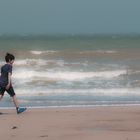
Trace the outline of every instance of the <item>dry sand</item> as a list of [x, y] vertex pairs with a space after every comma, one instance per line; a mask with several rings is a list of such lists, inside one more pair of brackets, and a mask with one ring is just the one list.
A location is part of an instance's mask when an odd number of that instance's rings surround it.
[[3, 140], [140, 140], [140, 106], [127, 106], [125, 107], [104, 107], [82, 108], [59, 108], [33, 109], [29, 109], [22, 114], [17, 115], [15, 110], [10, 110], [4, 109], [6, 110], [0, 109], [0, 139]]

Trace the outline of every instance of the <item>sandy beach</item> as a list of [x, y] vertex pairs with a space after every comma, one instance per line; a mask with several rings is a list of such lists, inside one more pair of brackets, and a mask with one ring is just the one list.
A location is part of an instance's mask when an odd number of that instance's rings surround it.
[[105, 107], [83, 108], [56, 108], [34, 109], [29, 109], [21, 115], [17, 115], [14, 109], [9, 110], [5, 109], [6, 110], [0, 109], [0, 138], [3, 140], [44, 140], [100, 140], [139, 140], [140, 136], [140, 106], [127, 106], [125, 107]]

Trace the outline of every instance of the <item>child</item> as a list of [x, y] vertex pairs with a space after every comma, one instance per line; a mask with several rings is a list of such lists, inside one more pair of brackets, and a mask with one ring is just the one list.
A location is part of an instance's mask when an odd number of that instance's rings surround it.
[[24, 112], [26, 109], [27, 108], [23, 108], [19, 107], [19, 106], [14, 90], [12, 86], [11, 75], [12, 77], [12, 66], [14, 62], [15, 58], [14, 55], [7, 53], [5, 57], [6, 64], [1, 67], [1, 71], [0, 82], [0, 93], [1, 97], [0, 95], [0, 100], [3, 98], [5, 90], [12, 98], [14, 103], [14, 104], [16, 108], [17, 114]]

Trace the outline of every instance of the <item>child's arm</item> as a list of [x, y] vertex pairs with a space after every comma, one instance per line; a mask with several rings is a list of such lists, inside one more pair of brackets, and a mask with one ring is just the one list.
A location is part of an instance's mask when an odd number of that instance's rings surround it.
[[9, 89], [12, 84], [11, 81], [11, 75], [12, 75], [9, 71], [8, 76], [8, 83], [6, 87], [7, 91]]

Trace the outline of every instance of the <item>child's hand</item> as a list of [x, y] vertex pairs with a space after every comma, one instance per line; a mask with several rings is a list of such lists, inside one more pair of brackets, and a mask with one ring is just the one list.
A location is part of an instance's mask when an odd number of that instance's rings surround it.
[[10, 87], [10, 84], [9, 83], [6, 87], [7, 91]]

